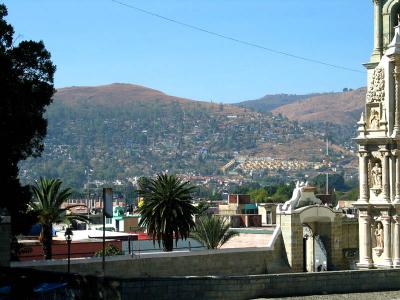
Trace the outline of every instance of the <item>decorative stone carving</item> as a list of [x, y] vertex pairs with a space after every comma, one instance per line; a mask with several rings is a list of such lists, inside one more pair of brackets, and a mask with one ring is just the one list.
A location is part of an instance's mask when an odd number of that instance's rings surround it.
[[390, 194], [389, 183], [390, 179], [389, 175], [390, 171], [389, 166], [390, 151], [387, 150], [387, 146], [386, 145], [382, 145], [378, 147], [380, 147], [381, 157], [381, 176], [382, 196], [382, 200], [385, 202], [389, 202], [390, 198]]
[[[358, 123], [358, 135], [356, 140], [359, 146], [366, 150], [369, 154], [366, 162], [360, 157], [359, 161], [360, 187], [360, 200], [353, 204], [359, 211], [359, 263], [356, 265], [360, 268], [388, 268], [395, 267], [400, 269], [400, 114], [400, 26], [392, 27], [397, 21], [395, 16], [399, 11], [400, 0], [372, 0], [374, 4], [374, 49], [370, 63], [366, 65], [368, 72], [368, 86], [364, 114]], [[368, 194], [366, 198], [364, 188], [364, 184], [368, 184]], [[394, 37], [389, 45], [389, 37], [393, 35], [394, 30]]]
[[361, 115], [361, 117], [358, 123], [357, 122], [359, 135], [361, 137], [365, 137], [366, 131], [366, 123], [364, 117], [364, 112], [362, 112]]
[[398, 135], [400, 130], [400, 106], [399, 108], [400, 95], [399, 91], [400, 87], [400, 61], [396, 58], [395, 64], [393, 76], [394, 76], [395, 94], [395, 99], [394, 103], [395, 109], [395, 119], [394, 126], [395, 134]]
[[384, 234], [383, 230], [382, 225], [379, 221], [377, 224], [377, 227], [374, 232], [376, 240], [376, 248], [384, 249]]
[[384, 88], [385, 84], [384, 77], [384, 69], [382, 68], [376, 68], [374, 71], [372, 81], [370, 85], [369, 86], [367, 94], [367, 103], [378, 103], [383, 102], [385, 96], [385, 92]]
[[297, 181], [295, 189], [293, 191], [291, 199], [285, 202], [283, 205], [281, 203], [277, 208], [278, 213], [282, 211], [290, 212], [298, 208], [311, 205], [320, 204], [323, 202], [320, 199], [316, 197], [314, 193], [316, 188], [308, 185], [308, 182], [301, 182]]
[[371, 175], [372, 187], [375, 188], [381, 188], [382, 186], [382, 169], [379, 164], [380, 163], [375, 163], [371, 170]]
[[376, 156], [381, 157], [382, 154], [378, 151], [374, 152], [371, 152], [372, 156], [368, 164], [368, 186], [371, 192], [372, 192], [377, 196], [382, 192], [383, 184], [383, 180], [382, 176], [383, 174], [383, 170], [381, 162], [381, 159]]
[[310, 238], [314, 237], [314, 235], [311, 228], [308, 225], [304, 224], [303, 227], [303, 238]]
[[373, 108], [371, 108], [369, 119], [369, 128], [372, 129], [378, 130], [380, 127], [380, 114], [378, 110]]
[[372, 157], [377, 159], [380, 160], [381, 156], [381, 152], [379, 151], [372, 151], [371, 154]]

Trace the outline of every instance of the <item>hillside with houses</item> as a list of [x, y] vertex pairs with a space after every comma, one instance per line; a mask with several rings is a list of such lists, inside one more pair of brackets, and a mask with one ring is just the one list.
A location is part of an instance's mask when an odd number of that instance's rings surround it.
[[[89, 182], [97, 180], [110, 181], [114, 180], [125, 181], [132, 177], [145, 175], [149, 176], [164, 171], [192, 175], [216, 175], [222, 173], [221, 168], [233, 159], [241, 158], [231, 171], [244, 175], [260, 171], [273, 175], [280, 170], [279, 166], [294, 165], [297, 171], [306, 172], [315, 172], [314, 164], [321, 164], [325, 158], [325, 140], [327, 136], [333, 142], [332, 161], [339, 166], [347, 166], [354, 158], [352, 145], [339, 130], [339, 127], [314, 125], [290, 120], [282, 114], [273, 114], [269, 112], [258, 112], [248, 108], [227, 104], [196, 101], [170, 96], [158, 91], [135, 85], [121, 84], [114, 84], [100, 87], [72, 87], [58, 90], [47, 112], [48, 124], [48, 134], [45, 141], [45, 150], [40, 158], [30, 159], [20, 164], [20, 177], [27, 183], [40, 176], [61, 177], [71, 186], [78, 188]], [[258, 158], [266, 158], [273, 162], [265, 163], [265, 168], [249, 168], [252, 164], [246, 163], [246, 158]]]

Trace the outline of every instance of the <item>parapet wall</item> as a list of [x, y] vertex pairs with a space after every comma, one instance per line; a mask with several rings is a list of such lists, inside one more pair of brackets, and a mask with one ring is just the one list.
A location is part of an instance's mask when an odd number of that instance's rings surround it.
[[[195, 251], [179, 251], [168, 253], [149, 253], [131, 256], [121, 256], [107, 257], [105, 275], [122, 278], [153, 277], [184, 276], [202, 276], [211, 275], [220, 276], [281, 273], [291, 271], [287, 263], [281, 235], [280, 228], [276, 227], [275, 231], [268, 246], [264, 248], [250, 248]], [[71, 260], [71, 272], [77, 273], [81, 275], [98, 275], [102, 274], [102, 262], [101, 258], [85, 258]], [[12, 268], [21, 267], [47, 271], [65, 272], [67, 267], [67, 260], [53, 260], [50, 261], [12, 262]]]

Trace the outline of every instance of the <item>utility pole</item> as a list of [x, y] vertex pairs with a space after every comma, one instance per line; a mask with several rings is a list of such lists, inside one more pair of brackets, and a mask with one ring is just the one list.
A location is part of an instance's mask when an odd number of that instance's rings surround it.
[[329, 171], [328, 172], [329, 168], [329, 141], [327, 138], [326, 143], [326, 159], [327, 163], [326, 178], [326, 195], [330, 194], [329, 193], [329, 173], [328, 175]]

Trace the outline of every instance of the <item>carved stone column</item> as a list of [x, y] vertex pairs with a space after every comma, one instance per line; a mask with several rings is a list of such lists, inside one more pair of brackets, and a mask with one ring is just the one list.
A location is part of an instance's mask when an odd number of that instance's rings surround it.
[[389, 160], [390, 152], [389, 152], [385, 149], [381, 149], [380, 152], [381, 152], [382, 160], [382, 200], [386, 203], [390, 202], [389, 201], [389, 183], [390, 179], [389, 174]]
[[373, 266], [372, 256], [371, 239], [371, 218], [368, 214], [368, 209], [360, 209], [359, 212], [359, 260], [358, 267], [363, 268], [372, 268]]
[[396, 56], [394, 62], [395, 65], [394, 70], [393, 77], [394, 75], [394, 89], [395, 93], [394, 104], [395, 111], [394, 132], [397, 137], [400, 133], [400, 82], [400, 58]]
[[394, 222], [393, 247], [393, 267], [399, 268], [400, 266], [400, 216], [398, 215], [397, 215], [393, 217]]
[[359, 150], [359, 190], [360, 188], [358, 202], [367, 203], [368, 201], [368, 155], [367, 151], [363, 150]]
[[382, 48], [383, 50], [382, 43], [382, 34], [383, 30], [382, 25], [382, 5], [381, 0], [373, 0], [374, 6], [374, 45], [373, 56], [377, 56], [378, 62], [382, 54]]
[[384, 216], [382, 216], [381, 220], [383, 227], [384, 243], [384, 247], [382, 256], [384, 263], [385, 266], [390, 266], [392, 265], [391, 252], [391, 246], [392, 248], [391, 239], [391, 217], [386, 212]]
[[400, 152], [398, 149], [392, 152], [392, 153], [395, 159], [395, 190], [394, 203], [400, 203]]

